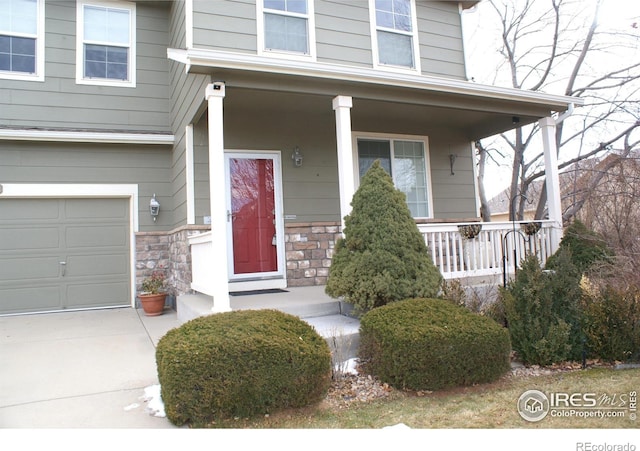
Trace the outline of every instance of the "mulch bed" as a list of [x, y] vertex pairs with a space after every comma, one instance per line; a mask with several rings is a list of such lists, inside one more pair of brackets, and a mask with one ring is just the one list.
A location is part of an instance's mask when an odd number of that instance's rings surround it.
[[[323, 403], [328, 407], [340, 409], [344, 409], [356, 404], [365, 403], [384, 398], [389, 398], [396, 394], [409, 392], [396, 389], [369, 375], [349, 373], [338, 375], [333, 382]], [[544, 376], [559, 373], [577, 371], [582, 369], [582, 362], [566, 362], [545, 367], [534, 365], [527, 367], [514, 362], [511, 371], [503, 376], [503, 380], [524, 377], [533, 377]], [[596, 360], [588, 360], [586, 368], [601, 367], [612, 368], [616, 365]], [[415, 396], [423, 396], [432, 392], [424, 391], [410, 393]]]

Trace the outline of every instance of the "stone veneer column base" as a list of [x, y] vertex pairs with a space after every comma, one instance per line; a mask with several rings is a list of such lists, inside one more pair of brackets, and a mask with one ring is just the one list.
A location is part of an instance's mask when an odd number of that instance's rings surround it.
[[307, 223], [285, 223], [286, 264], [287, 274], [287, 284], [292, 287], [299, 286], [309, 286], [326, 284], [336, 241], [341, 235], [339, 222], [311, 222]]
[[[193, 293], [191, 286], [192, 275], [191, 268], [191, 256], [188, 240], [189, 236], [211, 230], [208, 225], [188, 225], [166, 232], [136, 232], [136, 289], [139, 293], [142, 280], [161, 268], [166, 271], [172, 299], [180, 295]], [[341, 237], [339, 222], [312, 222], [308, 223], [286, 223], [285, 230], [287, 284], [292, 287], [322, 285], [326, 284], [336, 241]]]
[[191, 281], [191, 255], [188, 243], [189, 236], [211, 230], [209, 225], [189, 225], [180, 227], [168, 232], [136, 232], [136, 291], [140, 291], [142, 280], [150, 275], [155, 271], [161, 269], [166, 271], [170, 295], [174, 297], [183, 294], [193, 293], [190, 287]]

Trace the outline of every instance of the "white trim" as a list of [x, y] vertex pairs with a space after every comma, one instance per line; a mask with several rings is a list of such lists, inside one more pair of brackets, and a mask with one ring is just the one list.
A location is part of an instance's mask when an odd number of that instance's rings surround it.
[[194, 49], [188, 50], [168, 49], [169, 58], [187, 65], [252, 71], [288, 75], [312, 77], [324, 79], [398, 87], [475, 97], [492, 101], [496, 100], [513, 101], [547, 107], [556, 111], [565, 111], [572, 102], [577, 106], [584, 105], [585, 100], [581, 98], [530, 91], [513, 88], [479, 84], [466, 81], [413, 73], [397, 72], [391, 73], [370, 68], [305, 61], [285, 61], [258, 55], [245, 54], [204, 49]]
[[194, 164], [193, 124], [190, 124], [185, 127], [185, 174], [186, 196], [187, 218], [187, 225], [195, 224], [195, 187]]
[[351, 203], [355, 190], [353, 151], [351, 123], [351, 109], [353, 106], [353, 99], [349, 96], [335, 96], [332, 102], [332, 106], [335, 112], [336, 134], [338, 169], [339, 182], [340, 204], [341, 230], [345, 230], [344, 218], [351, 212]]
[[185, 0], [185, 48], [189, 49], [193, 48], [193, 0]]
[[[370, 132], [360, 132], [354, 131], [352, 135], [353, 143], [354, 170], [355, 188], [357, 191], [360, 181], [359, 170], [358, 147], [357, 143], [359, 139], [398, 141], [419, 142], [423, 144], [425, 163], [425, 174], [427, 178], [426, 183], [428, 206], [427, 204], [428, 215], [425, 217], [415, 217], [415, 219], [429, 219], [434, 217], [434, 213], [432, 181], [433, 177], [431, 170], [430, 161], [429, 138], [426, 136], [399, 134], [393, 134]], [[390, 157], [393, 171], [394, 149], [392, 144]], [[393, 176], [395, 186], [395, 173]]]
[[258, 290], [279, 289], [283, 289], [287, 287], [287, 282], [285, 278], [277, 278], [273, 279], [256, 280], [246, 281], [237, 281], [239, 280], [230, 281], [229, 286], [229, 292], [237, 292]]
[[[417, 13], [415, 0], [409, 0], [411, 9], [412, 31], [409, 33], [377, 26], [375, 0], [369, 0], [369, 7], [370, 27], [373, 61], [373, 67], [378, 70], [383, 70], [393, 72], [407, 73], [411, 74], [416, 73], [421, 73], [420, 47], [418, 37]], [[380, 63], [380, 58], [377, 34], [378, 31], [383, 31], [391, 33], [395, 33], [411, 37], [414, 66], [410, 67], [391, 65]]]
[[302, 18], [307, 20], [307, 42], [309, 54], [305, 54], [276, 49], [265, 49], [265, 36], [264, 17], [265, 11], [264, 4], [264, 0], [256, 0], [256, 18], [257, 54], [261, 56], [265, 56], [269, 58], [275, 58], [287, 60], [310, 61], [316, 61], [316, 46], [315, 15], [314, 0], [307, 0], [307, 14], [290, 13], [286, 11], [273, 10], [267, 9], [266, 13], [279, 14], [285, 16]]
[[205, 98], [207, 102], [208, 145], [209, 165], [209, 193], [211, 222], [212, 238], [212, 252], [208, 258], [211, 272], [209, 280], [212, 290], [213, 303], [212, 312], [223, 312], [231, 310], [228, 292], [228, 284], [229, 278], [227, 262], [229, 239], [226, 232], [227, 222], [225, 191], [226, 187], [225, 180], [224, 133], [224, 116], [223, 107], [226, 89], [224, 82], [215, 82], [208, 85], [205, 90]]
[[174, 143], [174, 135], [170, 134], [136, 133], [120, 133], [72, 131], [52, 130], [8, 129], [4, 129], [0, 128], [0, 140], [48, 141], [49, 142], [81, 142], [104, 143], [145, 144], [170, 145]]
[[[136, 4], [131, 2], [96, 0], [76, 0], [76, 84], [107, 86], [120, 87], [136, 87], [136, 62], [137, 58], [136, 45]], [[84, 78], [84, 6], [97, 6], [109, 8], [128, 10], [130, 20], [129, 25], [128, 68], [128, 80], [120, 80], [101, 78]], [[108, 42], [103, 44], [110, 45]]]
[[549, 220], [553, 222], [552, 227], [552, 246], [554, 250], [558, 248], [563, 232], [563, 226], [561, 196], [559, 182], [556, 137], [556, 120], [552, 117], [546, 117], [539, 120], [538, 123], [540, 128], [543, 147], [545, 170], [545, 185], [547, 193], [547, 203]]
[[[36, 11], [36, 24], [37, 28], [35, 37], [32, 35], [22, 35], [25, 37], [36, 38], [35, 74], [31, 74], [19, 72], [4, 71], [0, 71], [0, 79], [4, 79], [28, 81], [45, 81], [45, 0], [37, 0]], [[22, 36], [19, 34], [11, 34], [11, 36]]]
[[125, 198], [129, 198], [129, 205], [130, 221], [129, 226], [130, 232], [129, 236], [130, 244], [130, 276], [131, 306], [135, 307], [136, 290], [135, 279], [136, 258], [135, 233], [139, 231], [139, 219], [138, 215], [139, 197], [137, 184], [10, 184], [1, 184], [2, 188], [0, 198]]
[[284, 222], [282, 163], [281, 151], [263, 150], [225, 150], [225, 191], [227, 211], [231, 211], [231, 204], [229, 158], [260, 158], [273, 160], [275, 215], [277, 271], [261, 273], [243, 274], [234, 274], [233, 241], [232, 225], [231, 221], [227, 221], [227, 235], [230, 243], [227, 257], [229, 277], [229, 283], [255, 281], [257, 285], [261, 282], [277, 279], [286, 281], [285, 229]]

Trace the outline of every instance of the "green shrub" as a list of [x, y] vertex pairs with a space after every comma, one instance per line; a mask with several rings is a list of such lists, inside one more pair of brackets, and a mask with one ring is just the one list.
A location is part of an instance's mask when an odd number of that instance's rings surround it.
[[357, 311], [364, 312], [391, 302], [412, 297], [436, 297], [442, 278], [438, 269], [433, 265], [424, 240], [407, 206], [405, 195], [394, 187], [391, 178], [377, 160], [362, 179], [359, 188], [353, 197], [351, 214], [345, 217], [344, 238], [337, 241], [325, 291], [334, 298], [343, 297], [346, 302], [353, 304]]
[[331, 358], [328, 344], [312, 327], [297, 317], [273, 310], [247, 310], [223, 313], [197, 318], [167, 333], [158, 343], [156, 357], [162, 397], [169, 420], [176, 425], [205, 426], [216, 419], [253, 416], [284, 408], [310, 405], [323, 399], [330, 385], [331, 371]]
[[558, 251], [548, 259], [545, 265], [546, 269], [553, 269], [557, 266], [559, 253], [566, 250], [570, 251], [571, 261], [582, 274], [584, 272], [596, 262], [609, 259], [613, 254], [603, 237], [593, 231], [588, 229], [581, 221], [575, 220], [564, 232]]
[[416, 390], [434, 390], [446, 387], [494, 381], [510, 369], [510, 348], [508, 331], [490, 319], [472, 313], [463, 307], [455, 306], [451, 302], [439, 299], [421, 299], [417, 298], [398, 302], [372, 310], [361, 317], [359, 357], [363, 370], [398, 388], [406, 388]]
[[581, 295], [580, 282], [580, 273], [571, 261], [570, 253], [564, 249], [557, 254], [555, 271], [543, 271], [536, 257], [532, 255], [525, 257], [515, 279], [509, 283], [506, 289], [500, 289], [499, 302], [504, 313], [514, 349], [525, 364], [534, 364], [545, 365], [570, 359], [579, 359], [581, 355], [583, 335], [581, 329], [582, 312], [580, 302]]
[[610, 361], [619, 361], [638, 360], [640, 356], [640, 289], [632, 288], [624, 290], [607, 285], [604, 289], [593, 292], [586, 292], [584, 296], [585, 310], [585, 333], [587, 340], [588, 355], [593, 358], [599, 358]]

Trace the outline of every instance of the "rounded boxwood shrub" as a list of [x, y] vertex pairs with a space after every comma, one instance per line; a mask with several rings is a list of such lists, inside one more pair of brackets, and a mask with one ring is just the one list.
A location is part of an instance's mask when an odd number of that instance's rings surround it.
[[218, 419], [253, 416], [291, 407], [303, 407], [317, 402], [325, 397], [331, 381], [331, 358], [328, 344], [309, 324], [294, 316], [274, 310], [245, 310], [222, 313], [198, 318], [168, 332], [158, 343], [156, 357], [161, 393], [168, 419], [176, 425], [204, 426]]
[[414, 390], [435, 390], [447, 387], [489, 382], [497, 379], [510, 369], [510, 338], [507, 330], [488, 318], [480, 316], [444, 300], [416, 298], [393, 303], [370, 311], [361, 318], [359, 358], [364, 371], [397, 388], [406, 388]]

